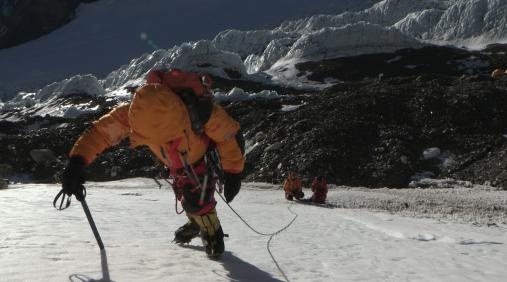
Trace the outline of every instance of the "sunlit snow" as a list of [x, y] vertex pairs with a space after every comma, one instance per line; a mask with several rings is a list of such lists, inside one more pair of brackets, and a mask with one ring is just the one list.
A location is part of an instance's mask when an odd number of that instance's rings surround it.
[[[254, 233], [219, 199], [218, 212], [225, 232], [230, 236], [225, 238], [226, 252], [220, 260], [211, 260], [207, 258], [198, 239], [185, 246], [179, 246], [171, 242], [174, 230], [185, 222], [185, 216], [175, 214], [173, 192], [167, 187], [159, 188], [153, 180], [140, 178], [111, 182], [89, 183], [87, 201], [105, 246], [105, 251], [101, 254], [79, 202], [73, 202], [69, 209], [59, 212], [52, 207], [52, 199], [61, 187], [55, 184], [11, 184], [9, 189], [0, 190], [0, 204], [2, 208], [0, 249], [1, 281], [110, 281], [198, 281], [503, 281], [506, 275], [507, 247], [506, 227], [502, 225], [489, 227], [454, 223], [435, 219], [404, 217], [392, 214], [298, 204], [286, 201], [278, 186], [260, 183], [247, 183], [231, 205], [253, 228], [262, 233], [273, 233], [285, 227], [296, 217], [292, 224], [272, 238]], [[329, 203], [338, 202], [350, 194], [362, 195], [360, 191], [331, 189], [328, 198]], [[311, 194], [306, 188], [304, 193]]]

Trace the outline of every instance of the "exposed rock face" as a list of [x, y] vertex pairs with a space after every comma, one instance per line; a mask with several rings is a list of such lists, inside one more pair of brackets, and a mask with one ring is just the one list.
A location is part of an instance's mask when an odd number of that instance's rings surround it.
[[[308, 182], [313, 176], [324, 173], [332, 183], [376, 187], [407, 187], [411, 176], [422, 171], [430, 171], [435, 175], [457, 176], [462, 179], [481, 183], [503, 177], [502, 172], [506, 163], [501, 157], [490, 157], [505, 154], [505, 132], [507, 128], [507, 80], [494, 80], [474, 76], [454, 77], [428, 75], [402, 78], [391, 78], [380, 82], [369, 80], [353, 83], [345, 83], [320, 93], [312, 95], [304, 95], [276, 102], [244, 102], [229, 106], [229, 111], [239, 118], [252, 145], [251, 151], [248, 155], [247, 179], [278, 182], [282, 180], [286, 171], [297, 170]], [[449, 159], [444, 165], [434, 158], [425, 159], [423, 151], [431, 147], [438, 147]], [[298, 109], [288, 112], [281, 111], [283, 103], [301, 105]], [[482, 168], [486, 163], [495, 168], [487, 170]]]
[[8, 48], [39, 37], [56, 29], [67, 23], [75, 17], [75, 11], [78, 5], [83, 2], [93, 2], [98, 0], [4, 0], [0, 2], [0, 48]]
[[[226, 110], [241, 123], [247, 142], [246, 180], [253, 181], [281, 182], [289, 170], [298, 171], [306, 185], [315, 175], [324, 174], [331, 183], [377, 187], [407, 187], [414, 175], [430, 175], [434, 177], [451, 177], [481, 184], [486, 183], [507, 188], [507, 177], [505, 173], [507, 148], [507, 76], [497, 79], [491, 79], [487, 70], [499, 66], [505, 59], [505, 46], [495, 46], [495, 50], [490, 50], [483, 53], [470, 53], [455, 49], [432, 49], [406, 50], [391, 54], [379, 54], [302, 64], [297, 66], [308, 78], [317, 81], [332, 79], [344, 81], [324, 91], [318, 92], [300, 92], [289, 89], [276, 88], [283, 95], [277, 100], [254, 100], [224, 104]], [[56, 181], [67, 159], [66, 155], [79, 135], [96, 119], [114, 106], [99, 97], [89, 96], [91, 102], [101, 104], [101, 112], [77, 119], [28, 117], [19, 122], [0, 121], [0, 167], [4, 177], [21, 173], [29, 174], [38, 181]], [[101, 155], [88, 169], [90, 180], [106, 180], [137, 176], [155, 176], [157, 172], [154, 160], [146, 149], [131, 150], [127, 141]], [[216, 80], [216, 86], [224, 90], [237, 86], [249, 91], [270, 88], [253, 82]], [[33, 149], [49, 149], [55, 155], [37, 163], [30, 155]]]
[[47, 166], [51, 164], [52, 162], [56, 161], [56, 158], [54, 154], [51, 150], [47, 149], [34, 149], [30, 151], [30, 155], [35, 162], [40, 165], [44, 165]]

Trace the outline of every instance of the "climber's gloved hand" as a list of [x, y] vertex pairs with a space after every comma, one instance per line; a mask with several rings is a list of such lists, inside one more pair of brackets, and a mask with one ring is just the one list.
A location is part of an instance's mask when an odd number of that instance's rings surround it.
[[62, 175], [62, 188], [65, 193], [69, 196], [74, 195], [79, 202], [85, 198], [85, 189], [83, 185], [85, 181], [85, 170], [86, 164], [84, 159], [80, 156], [72, 156], [64, 171]]
[[230, 173], [224, 173], [224, 192], [225, 198], [227, 203], [231, 202], [238, 193], [241, 187], [241, 182], [242, 174], [240, 173], [236, 174]]

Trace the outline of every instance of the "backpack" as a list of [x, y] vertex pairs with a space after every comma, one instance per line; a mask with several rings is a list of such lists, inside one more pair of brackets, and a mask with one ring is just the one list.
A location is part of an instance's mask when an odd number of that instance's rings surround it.
[[[171, 89], [181, 98], [187, 109], [191, 121], [192, 129], [196, 135], [200, 135], [204, 133], [204, 129], [203, 125], [210, 119], [213, 108], [213, 96], [211, 92], [212, 81], [211, 77], [207, 74], [193, 72], [189, 72], [178, 69], [162, 70], [164, 69], [153, 69], [146, 75], [146, 83], [159, 83]], [[212, 169], [222, 184], [225, 180], [225, 175], [223, 170], [218, 152], [215, 146], [210, 146], [206, 154]], [[243, 155], [245, 154], [245, 141], [242, 133], [240, 129], [235, 137], [238, 144]]]
[[213, 106], [213, 97], [211, 93], [212, 80], [211, 77], [207, 74], [192, 72], [188, 72], [177, 69], [166, 70], [158, 69], [154, 69], [149, 72], [146, 78], [146, 83], [159, 83], [173, 90], [183, 101], [188, 111], [192, 126], [192, 130], [198, 135], [202, 134], [204, 130], [203, 126], [210, 118]]

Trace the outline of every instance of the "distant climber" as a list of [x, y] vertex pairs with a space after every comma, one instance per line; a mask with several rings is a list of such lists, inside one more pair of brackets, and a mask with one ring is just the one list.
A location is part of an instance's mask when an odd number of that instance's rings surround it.
[[496, 69], [491, 73], [491, 77], [494, 78], [499, 78], [505, 76], [507, 76], [507, 70], [503, 70], [503, 69], [498, 68]]
[[286, 199], [292, 201], [295, 197], [298, 201], [304, 197], [304, 193], [302, 192], [302, 188], [300, 179], [298, 174], [294, 172], [288, 171], [288, 175], [283, 184], [283, 188], [285, 192], [285, 197]]
[[311, 186], [311, 190], [313, 193], [311, 200], [313, 202], [322, 204], [325, 203], [327, 195], [328, 189], [327, 183], [325, 178], [321, 175], [315, 177]]

